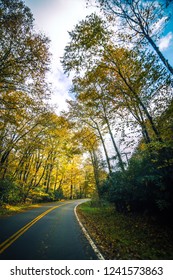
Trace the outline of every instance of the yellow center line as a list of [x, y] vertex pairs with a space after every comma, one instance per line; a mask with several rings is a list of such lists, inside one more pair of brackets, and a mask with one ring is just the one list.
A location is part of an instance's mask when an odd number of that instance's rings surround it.
[[50, 212], [57, 208], [58, 208], [67, 204], [72, 203], [70, 202], [66, 203], [61, 205], [55, 206], [47, 210], [35, 218], [30, 222], [23, 227], [7, 239], [2, 243], [0, 245], [0, 254], [1, 254], [13, 243], [25, 232], [33, 225], [42, 218]]

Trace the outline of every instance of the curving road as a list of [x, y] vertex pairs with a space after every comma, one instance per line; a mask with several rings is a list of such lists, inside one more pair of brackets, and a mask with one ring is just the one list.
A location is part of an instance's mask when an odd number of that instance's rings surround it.
[[36, 208], [23, 213], [18, 214], [14, 216], [0, 218], [0, 259], [7, 260], [11, 259], [12, 260], [84, 260], [97, 259], [97, 257], [84, 235], [76, 219], [74, 211], [75, 206], [86, 200], [75, 200], [73, 201], [57, 202], [55, 203], [47, 204], [39, 208]]

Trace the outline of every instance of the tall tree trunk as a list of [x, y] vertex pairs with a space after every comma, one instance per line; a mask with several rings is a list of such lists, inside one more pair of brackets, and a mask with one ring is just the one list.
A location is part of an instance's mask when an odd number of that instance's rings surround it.
[[100, 184], [99, 176], [98, 163], [97, 157], [94, 150], [90, 150], [89, 152], [90, 152], [91, 159], [93, 167], [94, 175], [95, 182], [98, 196], [99, 196]]
[[173, 75], [173, 67], [169, 64], [168, 60], [164, 57], [162, 53], [157, 46], [150, 36], [145, 32], [145, 36], [148, 41], [155, 51], [163, 63], [172, 75]]
[[143, 115], [140, 107], [138, 106], [139, 113], [140, 115], [140, 120], [141, 118], [140, 123], [142, 129], [142, 133], [144, 138], [144, 140], [146, 143], [147, 144], [151, 142], [151, 141], [147, 128], [145, 121], [145, 118], [144, 120]]
[[97, 122], [94, 121], [95, 124], [97, 128], [97, 130], [99, 134], [100, 140], [101, 140], [104, 151], [106, 157], [107, 167], [108, 165], [109, 174], [113, 173], [112, 172], [109, 158], [106, 147], [105, 142], [102, 135], [99, 127], [97, 123]]
[[123, 172], [125, 171], [124, 164], [120, 153], [115, 141], [111, 128], [109, 122], [107, 115], [106, 108], [105, 109], [105, 104], [102, 102], [104, 114], [104, 119], [106, 123], [108, 128], [109, 134], [111, 138], [115, 151], [117, 155], [120, 167]]
[[121, 72], [120, 68], [119, 70], [118, 68], [118, 73], [124, 82], [130, 90], [137, 102], [141, 107], [146, 116], [149, 121], [150, 124], [153, 131], [156, 136], [157, 140], [160, 142], [162, 142], [162, 140], [160, 136], [160, 134], [156, 127], [152, 117], [148, 111], [148, 110], [138, 95], [135, 91], [127, 81], [126, 79]]
[[54, 189], [54, 193], [55, 191], [57, 186], [57, 182], [59, 173], [59, 167], [57, 165], [55, 178]]
[[106, 121], [108, 128], [111, 139], [116, 153], [117, 155], [120, 167], [123, 172], [125, 171], [124, 164], [120, 153], [115, 141], [112, 131], [110, 127], [110, 125], [108, 119], [106, 119]]
[[73, 185], [71, 180], [70, 191], [70, 200], [74, 199], [73, 198]]
[[[108, 8], [112, 13], [121, 17], [125, 19], [129, 27], [139, 34], [142, 33], [145, 38], [149, 43], [157, 54], [160, 59], [171, 74], [173, 75], [173, 67], [169, 64], [168, 60], [164, 57], [162, 53], [157, 46], [150, 35], [149, 35], [147, 19], [146, 22], [144, 18], [142, 18], [142, 13], [140, 13], [140, 8], [139, 3], [134, 3], [133, 5], [133, 1], [127, 1], [133, 11], [134, 15], [137, 17], [136, 21], [130, 16], [128, 14], [123, 7], [123, 1], [112, 1], [120, 10], [120, 12], [116, 12], [111, 6], [109, 3], [109, 1], [105, 0], [104, 2]], [[141, 31], [135, 31], [137, 30], [133, 25], [135, 22], [138, 27], [139, 27]], [[102, 2], [102, 1], [98, 1], [101, 2]]]

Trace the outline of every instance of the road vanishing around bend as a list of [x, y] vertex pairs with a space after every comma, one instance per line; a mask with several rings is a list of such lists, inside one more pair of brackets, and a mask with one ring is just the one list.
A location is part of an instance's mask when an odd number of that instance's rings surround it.
[[94, 260], [98, 259], [94, 251], [85, 236], [76, 218], [74, 211], [75, 207], [80, 203], [86, 200], [74, 200], [70, 201], [58, 202], [47, 204], [39, 208], [35, 208], [31, 210], [8, 217], [4, 217], [0, 218], [0, 259], [3, 260]]

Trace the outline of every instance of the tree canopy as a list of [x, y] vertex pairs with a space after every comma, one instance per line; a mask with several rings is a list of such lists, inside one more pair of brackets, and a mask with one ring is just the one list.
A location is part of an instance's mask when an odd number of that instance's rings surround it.
[[[33, 98], [45, 98], [49, 92], [46, 80], [46, 74], [49, 69], [50, 58], [49, 47], [49, 39], [44, 35], [40, 33], [36, 33], [34, 29], [34, 21], [33, 16], [30, 10], [22, 1], [18, 0], [16, 1], [2, 0], [0, 4], [0, 10], [1, 12], [0, 17], [1, 31], [0, 38], [1, 42], [0, 55], [0, 67], [1, 75], [0, 79], [1, 89], [1, 93], [7, 94], [14, 91], [23, 92], [27, 93], [27, 95]], [[2, 106], [5, 106], [5, 109], [12, 108], [19, 102], [10, 101], [9, 103], [2, 98], [1, 97]]]
[[[142, 45], [148, 43], [153, 49], [168, 70], [173, 75], [173, 68], [166, 58], [164, 56], [160, 50], [157, 44], [158, 38], [159, 38], [163, 28], [162, 29], [163, 24], [169, 20], [169, 13], [166, 8], [169, 3], [167, 2], [165, 8], [165, 3], [161, 1], [152, 1], [136, 0], [132, 1], [126, 0], [125, 1], [119, 0], [96, 0], [100, 5], [101, 9], [103, 10], [110, 20], [115, 20], [117, 23], [117, 18], [119, 18], [122, 26], [123, 26], [123, 33], [121, 33], [125, 40], [129, 40], [135, 42], [135, 40], [138, 45]], [[125, 31], [126, 27], [128, 29]]]
[[9, 0], [2, 0], [0, 4], [1, 43], [0, 50], [0, 157], [0, 204], [24, 202], [29, 198], [36, 201], [66, 198], [71, 198], [87, 196], [94, 191], [95, 187], [93, 171], [91, 162], [82, 158], [83, 151], [76, 137], [76, 132], [73, 128], [73, 125], [65, 116], [57, 115], [54, 110], [48, 103], [46, 99], [50, 98], [51, 86], [48, 82], [47, 75], [50, 69], [51, 55], [49, 49], [50, 39], [43, 34], [35, 30], [34, 23], [34, 19], [31, 10], [26, 6], [22, 0], [11, 1]]
[[[125, 22], [134, 31], [135, 39], [129, 38], [134, 47], [125, 44], [124, 37], [118, 31], [118, 38], [115, 26], [116, 19], [107, 17], [107, 20], [95, 14], [89, 16], [78, 24], [69, 34], [71, 41], [67, 44], [62, 61], [65, 73], [74, 73], [72, 91], [75, 95], [76, 102], [69, 102], [69, 116], [73, 116], [75, 120], [94, 130], [102, 146], [109, 177], [99, 187], [99, 195], [115, 203], [116, 207], [121, 211], [131, 210], [138, 211], [149, 209], [149, 211], [162, 211], [166, 213], [172, 209], [172, 176], [169, 172], [172, 168], [172, 143], [171, 132], [166, 139], [167, 132], [159, 124], [165, 114], [165, 108], [171, 108], [172, 100], [172, 82], [171, 71], [155, 48], [156, 54], [146, 44], [146, 39], [150, 44], [153, 39], [152, 29], [159, 19], [155, 10], [161, 7], [149, 1], [144, 5], [143, 1], [100, 1], [102, 9], [106, 12], [106, 16], [115, 15], [120, 17], [125, 21], [120, 21], [120, 25]], [[133, 17], [136, 16], [139, 21], [143, 18], [142, 25], [138, 26]], [[109, 138], [112, 148], [110, 153], [105, 136]], [[125, 15], [129, 12], [127, 5], [131, 5], [130, 14], [126, 19]], [[143, 23], [147, 29], [143, 34], [141, 30]], [[98, 34], [93, 38], [94, 31], [97, 25]], [[161, 192], [164, 187], [164, 196]], [[119, 37], [122, 42], [117, 42]], [[112, 11], [114, 7], [116, 12]], [[132, 156], [128, 157], [131, 152]]]

